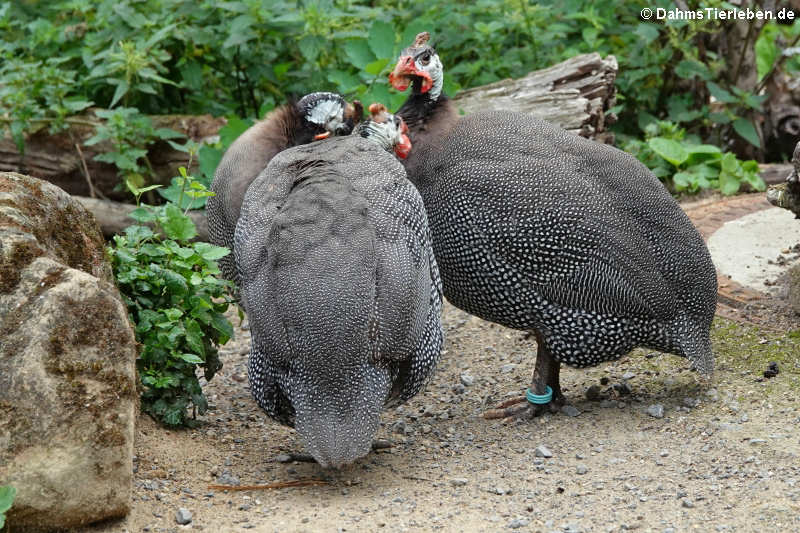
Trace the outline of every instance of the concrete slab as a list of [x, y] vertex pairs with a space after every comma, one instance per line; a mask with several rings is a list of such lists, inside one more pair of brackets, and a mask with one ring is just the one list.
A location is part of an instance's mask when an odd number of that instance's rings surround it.
[[[766, 285], [764, 281], [773, 281], [787, 270], [788, 266], [773, 264], [781, 253], [800, 242], [800, 221], [788, 210], [776, 207], [759, 211], [725, 223], [708, 238], [707, 243], [714, 263], [720, 273], [729, 277], [734, 281], [742, 285], [767, 294], [774, 294], [774, 288]], [[792, 264], [800, 262], [796, 256]]]

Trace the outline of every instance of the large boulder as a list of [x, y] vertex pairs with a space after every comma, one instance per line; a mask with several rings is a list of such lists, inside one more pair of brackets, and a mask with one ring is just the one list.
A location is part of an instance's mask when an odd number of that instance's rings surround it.
[[0, 485], [12, 485], [19, 491], [7, 519], [12, 529], [42, 530], [71, 527], [126, 514], [130, 507], [134, 429], [137, 401], [135, 362], [137, 351], [133, 332], [104, 253], [104, 241], [93, 217], [64, 191], [44, 181], [18, 174], [0, 172]]

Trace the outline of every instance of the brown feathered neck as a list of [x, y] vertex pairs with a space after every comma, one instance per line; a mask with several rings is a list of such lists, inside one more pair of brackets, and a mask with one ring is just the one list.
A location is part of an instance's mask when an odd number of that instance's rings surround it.
[[406, 101], [395, 114], [401, 117], [406, 123], [409, 129], [413, 143], [413, 135], [417, 132], [424, 130], [430, 129], [434, 122], [441, 120], [451, 120], [451, 117], [456, 115], [455, 106], [447, 95], [443, 93], [435, 100], [431, 99], [428, 93], [418, 93], [416, 85], [421, 82], [415, 79], [412, 93]]
[[324, 132], [324, 128], [307, 121], [301, 111], [294, 102], [289, 102], [273, 111], [266, 119], [269, 124], [273, 138], [281, 138], [286, 140], [283, 149], [309, 143], [313, 141], [315, 135]]

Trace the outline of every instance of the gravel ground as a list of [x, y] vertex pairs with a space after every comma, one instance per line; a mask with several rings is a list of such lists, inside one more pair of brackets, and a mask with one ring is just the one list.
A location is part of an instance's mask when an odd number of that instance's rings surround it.
[[[293, 431], [269, 420], [250, 396], [245, 370], [250, 333], [238, 328], [236, 339], [223, 348], [224, 369], [205, 387], [213, 407], [196, 430], [170, 431], [141, 415], [137, 431], [133, 512], [125, 519], [83, 529], [84, 533], [116, 532], [243, 531], [541, 531], [800, 531], [800, 404], [800, 320], [789, 335], [717, 319], [713, 332], [719, 367], [711, 383], [702, 383], [679, 357], [641, 350], [613, 364], [586, 370], [562, 369], [562, 382], [570, 407], [558, 414], [523, 420], [487, 421], [481, 415], [485, 409], [524, 390], [532, 374], [536, 341], [524, 333], [490, 324], [447, 305], [445, 316], [447, 350], [428, 389], [400, 408], [386, 413], [378, 437], [392, 441], [392, 449], [376, 452], [340, 471], [325, 471], [314, 463], [280, 463], [278, 455], [303, 451]], [[208, 484], [251, 485], [301, 479], [325, 479], [326, 485], [272, 490], [224, 491], [210, 489]], [[771, 361], [777, 361], [780, 373], [769, 380], [761, 375]]]

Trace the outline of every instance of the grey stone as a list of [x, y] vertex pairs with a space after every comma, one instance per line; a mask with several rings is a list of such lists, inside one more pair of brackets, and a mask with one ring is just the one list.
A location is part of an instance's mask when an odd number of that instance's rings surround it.
[[240, 479], [229, 471], [225, 469], [222, 474], [217, 478], [217, 483], [224, 485], [229, 485], [236, 486], [240, 485]]
[[508, 363], [510, 364], [506, 364], [501, 367], [501, 373], [504, 373], [502, 374], [513, 372], [517, 365], [512, 363]]
[[625, 380], [629, 380], [634, 378], [637, 375], [631, 372], [627, 372], [622, 375], [622, 379]]
[[460, 382], [466, 387], [473, 385], [474, 381], [474, 377], [466, 373], [464, 373], [460, 375]]
[[682, 507], [687, 508], [692, 508], [694, 507], [694, 503], [690, 500], [688, 498], [684, 498], [681, 502]]
[[290, 455], [286, 454], [279, 454], [279, 455], [275, 457], [275, 462], [282, 463], [288, 463], [292, 461], [292, 457]]
[[574, 417], [578, 417], [581, 413], [577, 408], [571, 405], [565, 405], [561, 408], [561, 412], [567, 416]]
[[182, 525], [186, 525], [192, 522], [192, 513], [187, 509], [183, 508], [179, 508], [175, 514], [175, 519], [178, 524]]
[[580, 464], [581, 465], [577, 465], [576, 469], [576, 473], [579, 475], [583, 475], [587, 473], [588, 472], [588, 468], [584, 465]]
[[468, 483], [468, 479], [464, 478], [453, 478], [451, 479], [450, 480], [450, 484], [455, 487], [463, 486], [467, 484]]
[[650, 416], [656, 418], [664, 418], [664, 409], [663, 405], [659, 404], [654, 404], [647, 407], [646, 413]]
[[553, 456], [552, 452], [545, 446], [544, 445], [540, 445], [535, 449], [534, 454], [536, 457], [540, 457], [549, 458]]
[[530, 519], [526, 518], [515, 518], [509, 523], [508, 527], [511, 529], [518, 529], [526, 526], [530, 524]]
[[17, 496], [7, 518], [15, 530], [69, 528], [128, 514], [131, 504], [134, 426], [138, 398], [135, 365], [137, 350], [133, 332], [105, 256], [105, 243], [93, 216], [65, 192], [49, 183], [18, 174], [0, 172], [0, 406], [0, 427], [11, 431], [0, 431], [0, 481], [17, 488]]

